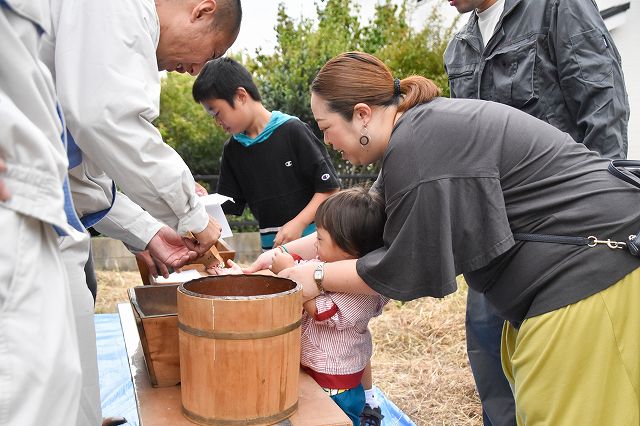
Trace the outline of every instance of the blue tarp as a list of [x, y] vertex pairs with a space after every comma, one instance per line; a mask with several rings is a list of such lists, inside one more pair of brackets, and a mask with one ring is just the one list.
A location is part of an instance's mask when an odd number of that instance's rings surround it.
[[[128, 421], [128, 425], [139, 426], [139, 420], [136, 406], [135, 397], [122, 330], [118, 314], [100, 314], [95, 316], [100, 385], [102, 404], [103, 416], [124, 416]], [[384, 416], [382, 426], [414, 426], [416, 425], [376, 387], [377, 398], [380, 402]]]
[[100, 314], [94, 316], [96, 329], [99, 375], [102, 409], [104, 417], [115, 416], [124, 416], [128, 421], [128, 425], [139, 426], [139, 420], [136, 406], [134, 390], [120, 320], [118, 314]]

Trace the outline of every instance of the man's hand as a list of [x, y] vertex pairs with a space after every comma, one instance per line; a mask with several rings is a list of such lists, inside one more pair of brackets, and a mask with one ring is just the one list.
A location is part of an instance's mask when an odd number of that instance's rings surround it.
[[[6, 201], [10, 199], [11, 195], [8, 189], [1, 178], [0, 179], [0, 201]], [[6, 171], [6, 167], [4, 162], [2, 158], [0, 158], [0, 174], [5, 172]]]
[[156, 262], [147, 250], [141, 252], [135, 253], [136, 259], [144, 263], [147, 267], [149, 274], [155, 278], [161, 275], [165, 278], [169, 278], [169, 271], [166, 265], [161, 262]]
[[198, 195], [200, 197], [207, 195], [208, 195], [208, 191], [201, 185], [197, 182], [195, 182], [195, 189], [196, 195]]
[[[190, 247], [191, 249], [196, 251], [199, 257], [205, 253], [217, 242], [220, 237], [222, 229], [221, 225], [216, 221], [213, 217], [209, 216], [209, 221], [206, 228], [202, 231], [198, 233], [193, 233], [197, 243]], [[188, 242], [185, 244], [189, 244]]]
[[[178, 268], [194, 260], [198, 257], [198, 253], [194, 250], [192, 250], [185, 244], [185, 240], [181, 237], [172, 229], [167, 226], [163, 226], [150, 241], [146, 248], [153, 259], [167, 267]], [[168, 270], [166, 272], [168, 277]]]

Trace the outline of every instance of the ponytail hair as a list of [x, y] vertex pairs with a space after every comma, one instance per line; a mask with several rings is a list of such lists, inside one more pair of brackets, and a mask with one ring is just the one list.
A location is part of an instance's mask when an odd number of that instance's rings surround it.
[[316, 94], [326, 101], [330, 110], [338, 113], [349, 122], [352, 120], [355, 104], [364, 103], [371, 106], [385, 106], [396, 105], [399, 111], [405, 111], [416, 105], [425, 103], [440, 95], [440, 89], [430, 80], [424, 77], [415, 75], [399, 80], [395, 80], [390, 70], [381, 60], [374, 56], [366, 53], [354, 51], [340, 54], [327, 62], [321, 69], [311, 84], [311, 92]]

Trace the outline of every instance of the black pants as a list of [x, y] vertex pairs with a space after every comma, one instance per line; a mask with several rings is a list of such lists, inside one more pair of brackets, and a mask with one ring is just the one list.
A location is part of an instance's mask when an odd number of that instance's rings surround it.
[[469, 288], [468, 293], [466, 316], [466, 323], [467, 353], [482, 405], [483, 411], [483, 422], [485, 426], [516, 426], [515, 403], [512, 391], [502, 369], [500, 350], [501, 344], [501, 334], [504, 320], [497, 316], [495, 309], [489, 304], [484, 295]]
[[97, 293], [97, 281], [95, 273], [93, 259], [91, 249], [89, 250], [89, 256], [84, 268], [85, 272], [86, 279], [87, 285], [92, 294], [94, 300], [94, 304], [95, 304]]

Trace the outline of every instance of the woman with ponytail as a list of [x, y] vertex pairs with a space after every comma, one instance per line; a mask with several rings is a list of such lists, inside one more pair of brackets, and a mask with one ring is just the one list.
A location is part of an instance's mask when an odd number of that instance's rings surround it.
[[[600, 242], [623, 242], [640, 228], [640, 191], [607, 172], [608, 161], [573, 140], [569, 135], [521, 111], [502, 104], [477, 100], [441, 98], [437, 87], [425, 77], [394, 78], [387, 66], [372, 55], [353, 51], [336, 56], [324, 65], [311, 85], [311, 108], [325, 141], [354, 164], [371, 164], [381, 160], [381, 172], [372, 189], [383, 195], [387, 219], [383, 234], [384, 246], [357, 259], [328, 263], [319, 277], [312, 265], [299, 265], [279, 273], [303, 285], [305, 300], [315, 297], [320, 290], [369, 294], [375, 293], [406, 302], [423, 296], [442, 297], [456, 291], [456, 276], [463, 274], [469, 287], [484, 293], [505, 321], [502, 340], [502, 365], [514, 391], [518, 424], [574, 425], [640, 424], [640, 367], [640, 335], [637, 328], [640, 323], [640, 260], [628, 252]], [[313, 235], [288, 243], [288, 248], [304, 257], [313, 253]], [[245, 273], [268, 267], [274, 254], [266, 251]]]

